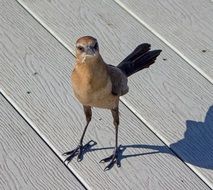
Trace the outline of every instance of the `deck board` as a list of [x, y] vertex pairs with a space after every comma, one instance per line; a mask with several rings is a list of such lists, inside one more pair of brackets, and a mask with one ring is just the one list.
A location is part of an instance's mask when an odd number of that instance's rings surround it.
[[[78, 139], [83, 127], [84, 115], [81, 107], [74, 97], [71, 89], [69, 80], [70, 72], [74, 62], [74, 57], [29, 14], [16, 2], [11, 0], [3, 0], [4, 6], [0, 19], [0, 45], [0, 76], [2, 92], [14, 106], [56, 153], [61, 159], [65, 159], [61, 155], [64, 151], [74, 147], [77, 143]], [[98, 110], [94, 109], [94, 116], [88, 132], [86, 136], [85, 142], [91, 139], [97, 140], [98, 144], [95, 148], [84, 156], [84, 160], [78, 164], [75, 159], [69, 165], [69, 167], [88, 189], [193, 189], [209, 189], [201, 179], [196, 175], [165, 146], [131, 111], [121, 103], [121, 125], [120, 129], [119, 142], [124, 145], [123, 159], [121, 160], [122, 168], [115, 167], [108, 172], [103, 172], [104, 166], [97, 162], [111, 153], [114, 140], [114, 131], [111, 123], [108, 122], [112, 120], [110, 113], [105, 110]]]
[[0, 189], [2, 190], [39, 189], [80, 189], [85, 189], [80, 183], [70, 172], [65, 166], [32, 129], [17, 112], [7, 101], [0, 93], [0, 138], [0, 183]]
[[208, 79], [213, 85], [213, 63], [212, 65], [213, 49], [213, 2], [208, 0], [189, 0], [185, 1], [179, 0], [176, 1], [168, 0], [161, 1], [157, 0], [147, 0], [143, 1], [137, 0], [114, 0], [117, 2], [129, 12], [136, 17], [141, 22], [153, 32], [163, 41], [167, 44], [182, 57], [191, 65], [198, 71]]
[[[183, 59], [179, 56], [164, 43], [118, 5], [112, 1], [106, 1], [99, 3], [94, 3], [94, 1], [82, 1], [80, 5], [77, 1], [51, 1], [53, 2], [40, 1], [18, 0], [22, 5], [67, 48], [73, 53], [75, 41], [79, 36], [86, 35], [93, 35], [99, 40], [101, 53], [106, 61], [111, 64], [116, 64], [130, 52], [137, 45], [142, 42], [148, 42], [152, 44], [154, 48], [159, 48], [163, 49], [161, 56], [157, 59], [157, 63], [148, 69], [141, 72], [129, 79], [130, 93], [120, 99], [162, 140], [169, 146], [207, 183], [213, 188], [213, 163], [212, 159], [213, 151], [212, 146], [213, 142], [212, 133], [212, 117], [213, 87], [211, 83], [195, 70]], [[210, 66], [209, 71], [212, 71]]]

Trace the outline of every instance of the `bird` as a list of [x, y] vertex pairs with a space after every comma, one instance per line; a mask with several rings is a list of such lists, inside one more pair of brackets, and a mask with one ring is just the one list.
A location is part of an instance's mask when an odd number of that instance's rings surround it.
[[86, 145], [83, 145], [83, 140], [87, 129], [90, 122], [92, 118], [92, 108], [94, 107], [106, 109], [110, 110], [113, 118], [113, 122], [115, 130], [115, 146], [113, 152], [109, 157], [105, 158], [100, 161], [102, 163], [109, 162], [107, 166], [104, 169], [104, 171], [111, 169], [114, 166], [115, 162], [119, 168], [120, 166], [119, 159], [118, 157], [119, 153], [118, 138], [119, 116], [119, 100], [120, 96], [127, 94], [129, 90], [128, 83], [128, 77], [141, 70], [147, 68], [154, 63], [156, 59], [160, 54], [162, 50], [151, 50], [151, 45], [147, 43], [143, 43], [139, 45], [122, 61], [116, 66], [109, 64], [105, 63], [99, 51], [99, 45], [97, 39], [91, 36], [84, 36], [79, 38], [76, 42], [76, 60], [74, 68], [71, 75], [71, 81], [74, 94], [78, 101], [82, 104], [84, 113], [86, 118], [86, 124], [80, 139], [79, 143], [76, 148], [70, 151], [64, 153], [63, 155], [68, 157], [64, 161], [69, 163], [76, 155], [78, 161], [81, 161], [83, 152]]

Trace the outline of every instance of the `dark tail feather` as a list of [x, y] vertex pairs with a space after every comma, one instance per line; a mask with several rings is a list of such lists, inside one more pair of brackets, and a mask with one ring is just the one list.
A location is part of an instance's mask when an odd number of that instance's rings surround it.
[[154, 63], [157, 57], [158, 56], [159, 56], [162, 50], [157, 50], [149, 51], [150, 49], [150, 45], [148, 44], [141, 44], [127, 57], [120, 63], [117, 67], [122, 70], [122, 72], [126, 74], [127, 77], [145, 68], [147, 68], [152, 64]]
[[124, 59], [121, 63], [124, 62], [134, 61], [136, 58], [150, 50], [151, 45], [147, 43], [143, 43], [143, 44], [138, 45], [133, 52]]

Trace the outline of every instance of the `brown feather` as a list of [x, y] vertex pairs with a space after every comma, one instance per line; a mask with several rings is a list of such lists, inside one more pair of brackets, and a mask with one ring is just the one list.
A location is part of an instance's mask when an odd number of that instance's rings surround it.
[[84, 105], [95, 107], [106, 108], [111, 109], [115, 108], [118, 104], [119, 98], [118, 96], [113, 96], [111, 92], [112, 90], [112, 83], [109, 75], [108, 74], [107, 66], [103, 61], [100, 55], [96, 58], [83, 60], [85, 62], [81, 62], [77, 61], [75, 68], [72, 73], [72, 84], [75, 95], [80, 102]]

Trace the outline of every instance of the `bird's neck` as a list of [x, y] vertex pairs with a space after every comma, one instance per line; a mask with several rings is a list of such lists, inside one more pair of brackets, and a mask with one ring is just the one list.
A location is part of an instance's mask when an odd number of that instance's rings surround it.
[[108, 79], [107, 66], [105, 62], [103, 60], [101, 56], [95, 56], [97, 57], [92, 57], [80, 58], [80, 60], [77, 56], [76, 64], [77, 63], [75, 67], [76, 72], [80, 73], [84, 76], [81, 77], [88, 81], [88, 83], [92, 84], [96, 84], [98, 86], [99, 83], [103, 85], [103, 83], [106, 83]]

